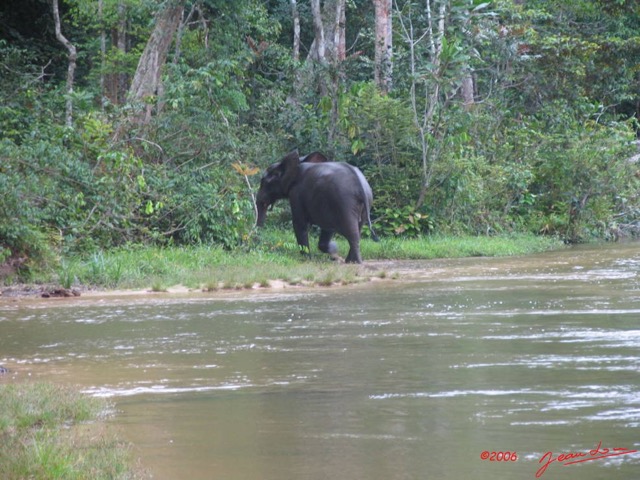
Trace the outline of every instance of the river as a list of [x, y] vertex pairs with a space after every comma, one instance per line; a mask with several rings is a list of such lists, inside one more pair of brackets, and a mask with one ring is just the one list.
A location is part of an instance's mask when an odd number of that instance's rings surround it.
[[369, 265], [399, 271], [399, 277], [355, 286], [310, 289], [294, 288], [254, 292], [163, 294], [62, 299], [0, 299], [0, 363], [12, 370], [1, 382], [30, 378], [77, 385], [90, 394], [111, 397], [117, 411], [111, 420], [126, 439], [132, 442], [143, 467], [156, 479], [311, 479], [387, 480], [404, 479], [536, 479], [626, 480], [640, 476], [640, 386], [640, 243], [624, 243], [593, 247], [580, 247], [517, 258], [476, 258]]

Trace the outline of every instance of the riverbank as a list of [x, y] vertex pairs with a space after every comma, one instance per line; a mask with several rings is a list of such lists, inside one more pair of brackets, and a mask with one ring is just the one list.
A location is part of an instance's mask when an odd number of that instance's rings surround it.
[[[206, 291], [275, 288], [286, 286], [326, 286], [366, 282], [376, 278], [393, 278], [401, 274], [385, 266], [385, 260], [413, 260], [443, 258], [484, 257], [523, 255], [560, 248], [563, 243], [553, 238], [529, 235], [515, 235], [488, 237], [451, 237], [433, 236], [417, 239], [384, 239], [379, 242], [363, 239], [361, 246], [364, 264], [356, 265], [331, 260], [327, 255], [313, 252], [306, 256], [301, 256], [292, 235], [271, 231], [263, 235], [258, 248], [230, 251], [214, 246], [174, 247], [167, 248], [134, 246], [95, 253], [84, 257], [62, 257], [52, 267], [33, 273], [28, 283], [12, 283], [11, 279], [5, 279], [5, 287], [0, 290], [0, 297], [34, 296], [55, 297], [69, 297], [85, 295], [92, 292], [119, 291], [140, 291], [163, 292], [169, 290], [201, 290]], [[345, 240], [337, 238], [338, 248], [343, 255], [349, 248]]]
[[62, 478], [69, 480], [92, 478], [96, 480], [109, 479], [132, 479], [143, 478], [142, 472], [136, 472], [129, 445], [118, 439], [103, 421], [109, 413], [109, 405], [104, 399], [87, 396], [71, 388], [45, 383], [17, 383], [0, 385], [0, 433], [2, 444], [0, 451], [0, 478], [8, 480], [31, 478]]

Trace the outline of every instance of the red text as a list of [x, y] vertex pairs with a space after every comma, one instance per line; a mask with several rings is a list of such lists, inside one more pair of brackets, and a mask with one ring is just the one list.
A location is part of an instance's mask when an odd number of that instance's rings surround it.
[[638, 450], [630, 450], [626, 448], [615, 448], [611, 449], [602, 447], [602, 443], [600, 440], [597, 447], [587, 452], [578, 452], [562, 453], [556, 456], [551, 451], [547, 452], [540, 458], [539, 463], [543, 465], [536, 472], [536, 478], [540, 478], [547, 470], [551, 464], [556, 463], [566, 466], [579, 463], [603, 459], [616, 456], [625, 455], [638, 452]]

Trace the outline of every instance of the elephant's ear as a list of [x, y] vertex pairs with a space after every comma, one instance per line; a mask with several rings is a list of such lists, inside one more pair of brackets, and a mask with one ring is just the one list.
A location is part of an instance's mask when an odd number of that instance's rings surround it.
[[288, 195], [290, 189], [297, 179], [299, 171], [300, 158], [297, 150], [294, 150], [285, 156], [280, 162], [283, 172], [281, 184], [284, 193]]
[[325, 155], [320, 152], [316, 151], [309, 154], [305, 156], [300, 159], [300, 162], [309, 163], [322, 163], [329, 162], [329, 160]]

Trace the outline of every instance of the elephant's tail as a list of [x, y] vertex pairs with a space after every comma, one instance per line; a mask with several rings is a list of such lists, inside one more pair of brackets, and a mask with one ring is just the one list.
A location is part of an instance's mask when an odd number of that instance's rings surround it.
[[372, 240], [376, 241], [374, 242], [379, 242], [379, 238], [375, 232], [372, 227], [372, 224], [370, 216], [370, 212], [368, 208], [366, 209], [367, 221], [367, 222], [371, 235]]
[[[375, 242], [379, 242], [379, 238], [373, 229], [371, 220], [370, 211], [372, 204], [373, 199], [373, 195], [370, 187], [366, 179], [360, 170], [356, 167], [352, 167], [352, 170], [358, 179], [359, 184], [363, 201], [363, 208], [362, 215], [366, 216], [367, 225], [371, 233], [371, 237]], [[361, 221], [363, 219], [361, 215]]]

